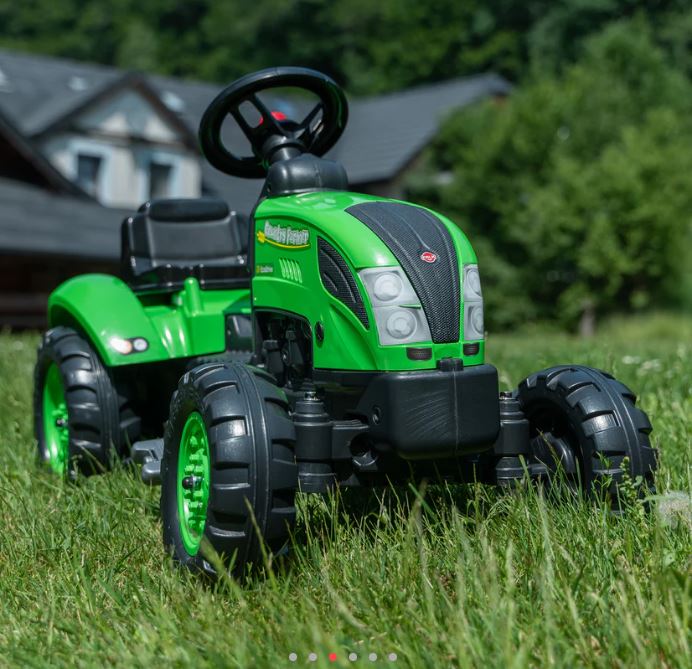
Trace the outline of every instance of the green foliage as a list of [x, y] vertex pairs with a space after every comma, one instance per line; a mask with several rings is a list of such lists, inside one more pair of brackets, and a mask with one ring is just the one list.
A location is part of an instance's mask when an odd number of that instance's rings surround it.
[[[688, 0], [557, 0], [539, 17], [533, 25], [527, 41], [533, 70], [555, 72], [578, 58], [588, 38], [612, 22], [635, 16], [658, 28], [670, 23], [679, 23], [679, 12], [689, 9]], [[671, 16], [676, 17], [671, 22]]]
[[671, 109], [653, 111], [641, 126], [624, 126], [616, 142], [609, 143], [594, 161], [587, 163], [570, 156], [556, 158], [554, 165], [555, 171], [547, 183], [536, 188], [525, 207], [517, 212], [517, 223], [524, 231], [523, 241], [530, 266], [539, 270], [531, 287], [540, 303], [549, 304], [555, 297], [561, 317], [574, 321], [587, 303], [594, 305], [600, 313], [620, 309], [640, 309], [669, 298], [687, 268], [680, 246], [692, 221], [692, 193], [689, 188], [689, 175], [692, 171], [692, 156], [680, 139], [692, 140], [692, 135]]
[[520, 70], [527, 54], [523, 36], [547, 1], [541, 0], [526, 4], [502, 0], [460, 3], [455, 0], [384, 0], [374, 3], [367, 0], [264, 0], [252, 3], [239, 0], [151, 0], [145, 3], [132, 0], [63, 0], [26, 0], [20, 3], [0, 0], [1, 44], [50, 54], [157, 71], [161, 73], [227, 82], [251, 70], [285, 63], [323, 68], [348, 86], [351, 93], [378, 92], [491, 68], [515, 76]]
[[123, 69], [145, 71], [152, 71], [156, 69], [157, 63], [158, 38], [155, 29], [141, 21], [134, 21], [126, 26], [122, 42], [118, 45], [116, 57], [116, 64]]
[[644, 21], [618, 22], [588, 42], [583, 57], [559, 76], [537, 79], [518, 90], [503, 104], [490, 103], [452, 117], [434, 144], [432, 163], [454, 173], [452, 182], [442, 187], [412, 184], [412, 194], [455, 218], [476, 243], [488, 298], [488, 322], [502, 328], [530, 319], [554, 319], [557, 314], [564, 324], [572, 325], [586, 312], [604, 313], [684, 300], [681, 288], [690, 259], [685, 257], [692, 221], [692, 190], [689, 186], [692, 156], [687, 149], [692, 141], [692, 86], [683, 73], [671, 66], [665, 52], [656, 46]]
[[346, 83], [352, 93], [377, 92], [489, 68], [516, 74], [525, 56], [521, 33], [531, 23], [531, 10], [519, 8], [503, 12], [507, 1], [460, 3], [450, 0], [423, 3], [415, 0], [387, 0], [376, 3], [359, 0], [265, 0], [251, 4], [240, 0], [154, 0], [144, 3], [127, 0], [106, 3], [101, 0], [76, 1], [30, 0], [20, 3], [1, 0], [0, 4], [1, 44], [56, 55], [225, 82], [255, 69], [283, 63], [319, 67]]
[[[0, 45], [168, 74], [227, 82], [251, 70], [282, 64], [312, 66], [329, 72], [355, 94], [374, 93], [486, 70], [496, 71], [516, 80], [526, 72], [530, 53], [536, 55], [544, 67], [555, 68], [571, 61], [579, 52], [583, 39], [613, 19], [638, 12], [654, 21], [664, 22], [670, 11], [685, 5], [683, 0], [529, 0], [521, 3], [514, 0], [378, 0], [262, 0], [250, 3], [243, 0], [67, 0], [0, 0]], [[689, 30], [673, 22], [668, 37], [684, 59]]]
[[[602, 508], [571, 499], [556, 506], [533, 489], [502, 497], [482, 487], [429, 488], [422, 497], [408, 490], [387, 491], [382, 500], [353, 494], [323, 499], [301, 495], [299, 523], [290, 561], [243, 588], [228, 580], [211, 587], [174, 569], [162, 550], [157, 489], [143, 486], [127, 469], [66, 486], [34, 465], [31, 426], [31, 378], [37, 337], [0, 335], [0, 385], [3, 389], [3, 409], [0, 413], [0, 521], [3, 529], [0, 544], [0, 655], [4, 667], [172, 666], [177, 667], [288, 667], [291, 651], [300, 655], [296, 666], [306, 666], [308, 652], [318, 653], [317, 667], [349, 667], [346, 652], [358, 652], [357, 666], [430, 667], [690, 667], [690, 596], [692, 587], [689, 500], [679, 519], [663, 514], [663, 499], [652, 514], [640, 514], [636, 506], [622, 518], [613, 518]], [[664, 318], [612, 324], [604, 337], [588, 343], [562, 335], [500, 336], [491, 338], [491, 358], [499, 368], [503, 387], [514, 387], [523, 374], [567, 360], [608, 368], [639, 393], [641, 406], [650, 413], [662, 460], [657, 482], [660, 494], [676, 489], [681, 500], [689, 499], [692, 458], [689, 416], [692, 412], [690, 320]], [[326, 660], [329, 652], [337, 652], [337, 663]], [[380, 657], [375, 664], [366, 658], [373, 651]], [[397, 662], [385, 659], [389, 652], [397, 652]]]

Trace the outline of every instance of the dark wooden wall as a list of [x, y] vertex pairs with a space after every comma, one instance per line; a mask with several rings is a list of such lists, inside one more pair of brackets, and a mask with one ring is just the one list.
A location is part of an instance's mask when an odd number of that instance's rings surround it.
[[0, 328], [25, 329], [35, 328], [42, 329], [46, 327], [46, 306], [49, 293], [65, 280], [79, 274], [95, 272], [118, 275], [118, 263], [112, 262], [60, 257], [39, 257], [12, 255], [0, 255]]

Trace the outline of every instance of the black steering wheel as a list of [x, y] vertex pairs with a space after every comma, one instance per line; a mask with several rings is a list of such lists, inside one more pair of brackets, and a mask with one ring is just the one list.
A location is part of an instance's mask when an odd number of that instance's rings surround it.
[[[311, 69], [296, 67], [277, 67], [263, 70], [244, 76], [228, 86], [213, 100], [205, 112], [200, 123], [199, 136], [202, 150], [207, 160], [216, 168], [230, 175], [247, 178], [260, 178], [265, 177], [273, 156], [285, 157], [307, 152], [320, 157], [335, 144], [345, 128], [348, 116], [348, 104], [343, 90], [329, 77]], [[300, 122], [285, 119], [284, 115], [270, 110], [258, 96], [260, 92], [277, 87], [291, 87], [304, 89], [318, 96], [318, 102]], [[228, 114], [232, 116], [251, 145], [254, 156], [236, 156], [224, 146], [221, 136], [222, 125]], [[253, 127], [238, 108], [247, 102], [260, 114], [259, 122]]]

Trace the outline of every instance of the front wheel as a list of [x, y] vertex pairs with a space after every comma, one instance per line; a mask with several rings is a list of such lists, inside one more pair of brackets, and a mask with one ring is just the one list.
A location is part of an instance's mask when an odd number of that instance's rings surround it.
[[561, 467], [569, 483], [574, 487], [581, 486], [588, 494], [605, 493], [616, 510], [620, 505], [620, 488], [626, 471], [632, 479], [641, 478], [640, 495], [654, 492], [654, 473], [657, 464], [656, 451], [651, 447], [649, 436], [652, 428], [647, 415], [635, 405], [636, 397], [632, 391], [607, 373], [592, 368], [574, 365], [554, 367], [529, 376], [519, 386], [517, 397], [530, 425], [532, 459], [553, 471]]
[[294, 498], [298, 483], [294, 452], [295, 435], [285, 396], [263, 371], [237, 363], [203, 364], [184, 375], [172, 400], [164, 441], [161, 507], [164, 543], [176, 561], [193, 571], [214, 574], [215, 570], [205, 553], [205, 539], [226, 565], [232, 564], [235, 576], [242, 576], [251, 565], [261, 563], [264, 548], [267, 554], [275, 553], [285, 545], [295, 518]]

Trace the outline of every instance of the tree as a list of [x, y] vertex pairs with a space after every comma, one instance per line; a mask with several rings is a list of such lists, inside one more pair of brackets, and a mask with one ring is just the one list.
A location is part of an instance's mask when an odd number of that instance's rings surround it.
[[686, 268], [684, 257], [685, 239], [692, 226], [692, 191], [689, 187], [689, 176], [692, 172], [692, 155], [680, 139], [692, 140], [692, 134], [686, 120], [669, 109], [653, 109], [642, 124], [625, 126], [617, 138], [607, 145], [595, 161], [584, 162], [570, 156], [561, 156], [555, 162], [552, 178], [534, 190], [526, 205], [518, 214], [517, 221], [528, 236], [524, 241], [529, 266], [545, 269], [535, 274], [529, 289], [547, 305], [553, 298], [561, 318], [567, 322], [588, 318], [592, 311], [601, 314], [612, 311], [640, 309], [670, 302]]
[[429, 165], [451, 170], [453, 182], [440, 188], [431, 181], [411, 185], [414, 197], [422, 197], [458, 221], [477, 243], [489, 303], [488, 322], [502, 328], [531, 318], [557, 319], [572, 327], [593, 315], [617, 309], [635, 309], [675, 299], [684, 265], [679, 252], [692, 227], [692, 192], [688, 184], [692, 159], [684, 147], [692, 143], [692, 88], [688, 79], [670, 63], [641, 19], [616, 23], [588, 43], [582, 59], [558, 76], [533, 81], [500, 105], [489, 103], [451, 118], [432, 149]]

